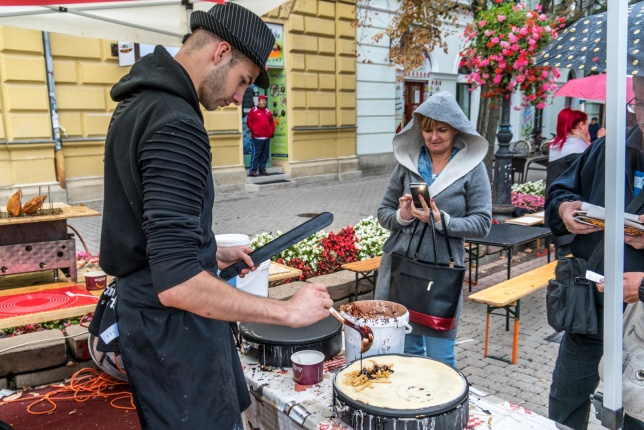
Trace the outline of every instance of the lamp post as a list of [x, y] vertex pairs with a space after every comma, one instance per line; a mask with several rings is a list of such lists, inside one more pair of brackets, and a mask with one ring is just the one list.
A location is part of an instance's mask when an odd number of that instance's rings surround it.
[[510, 142], [513, 136], [510, 130], [510, 102], [511, 92], [505, 92], [503, 96], [502, 105], [500, 128], [497, 134], [498, 144], [498, 149], [495, 154], [493, 184], [492, 192], [493, 194], [493, 212], [497, 214], [509, 214], [515, 209], [511, 202], [511, 186], [513, 177], [512, 164], [512, 153], [509, 149]]

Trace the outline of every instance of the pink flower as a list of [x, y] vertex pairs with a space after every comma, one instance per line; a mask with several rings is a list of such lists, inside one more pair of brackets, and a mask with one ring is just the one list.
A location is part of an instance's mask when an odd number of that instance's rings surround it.
[[496, 44], [499, 43], [500, 39], [497, 37], [493, 37], [491, 40], [491, 42]]
[[499, 22], [502, 22], [507, 18], [503, 15], [499, 15], [498, 14], [497, 19]]
[[547, 16], [544, 14], [540, 14], [538, 18], [540, 22], [541, 21], [545, 21], [547, 20]]
[[478, 23], [479, 27], [483, 27], [488, 23], [485, 20], [482, 20], [478, 21]]

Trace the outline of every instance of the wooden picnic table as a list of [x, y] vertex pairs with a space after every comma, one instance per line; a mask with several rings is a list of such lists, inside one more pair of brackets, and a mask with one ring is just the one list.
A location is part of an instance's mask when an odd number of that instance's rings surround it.
[[268, 278], [269, 282], [281, 280], [294, 278], [302, 276], [302, 270], [291, 267], [275, 262], [271, 261], [271, 264], [269, 268], [269, 274]]
[[541, 211], [535, 213], [529, 214], [519, 217], [505, 220], [505, 223], [512, 224], [527, 226], [532, 226], [543, 225], [545, 222], [545, 212]]

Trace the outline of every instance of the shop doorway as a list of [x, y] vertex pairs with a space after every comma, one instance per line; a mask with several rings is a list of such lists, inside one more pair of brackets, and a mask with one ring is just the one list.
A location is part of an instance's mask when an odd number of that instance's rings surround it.
[[408, 124], [412, 118], [412, 114], [415, 110], [424, 100], [424, 82], [415, 82], [405, 81], [405, 124]]

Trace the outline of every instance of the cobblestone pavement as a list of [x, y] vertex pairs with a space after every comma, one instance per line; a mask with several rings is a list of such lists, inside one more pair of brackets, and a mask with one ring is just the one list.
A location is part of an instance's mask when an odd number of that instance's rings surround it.
[[[497, 360], [483, 357], [486, 305], [465, 301], [461, 319], [456, 351], [458, 366], [472, 385], [508, 401], [515, 403], [542, 415], [547, 415], [549, 386], [559, 344], [545, 340], [556, 333], [547, 325], [545, 313], [545, 289], [523, 299], [521, 305], [521, 326], [518, 365], [513, 365]], [[337, 231], [348, 225], [353, 225], [367, 216], [375, 215], [388, 181], [388, 175], [377, 175], [348, 181], [298, 185], [292, 188], [277, 190], [261, 190], [257, 193], [241, 192], [217, 194], [215, 207], [213, 230], [217, 233], [242, 233], [252, 236], [263, 231], [274, 232], [278, 230], [286, 231], [310, 218], [297, 215], [327, 211], [334, 214], [334, 222], [325, 231]], [[510, 357], [512, 345], [512, 323], [509, 331], [505, 331], [505, 317], [492, 315], [490, 323], [489, 354]], [[93, 254], [98, 253], [100, 236], [100, 217], [69, 220], [80, 233]], [[505, 279], [506, 271], [496, 267], [507, 263], [505, 259], [499, 259], [480, 267], [479, 284], [473, 287], [473, 292], [486, 288]], [[546, 263], [546, 256], [513, 265], [513, 274], [517, 275]], [[87, 202], [87, 206], [102, 212], [102, 202]], [[592, 416], [590, 430], [598, 430], [602, 428]], [[76, 249], [81, 250], [82, 246], [79, 242]]]

